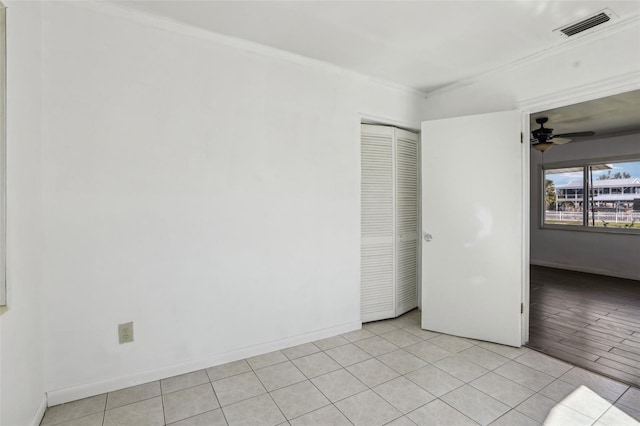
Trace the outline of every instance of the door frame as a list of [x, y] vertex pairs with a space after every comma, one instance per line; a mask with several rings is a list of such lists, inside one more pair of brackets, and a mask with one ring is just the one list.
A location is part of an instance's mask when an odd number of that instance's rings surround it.
[[[533, 98], [523, 99], [517, 102], [517, 109], [523, 112], [523, 122], [522, 127], [524, 135], [529, 142], [530, 128], [530, 115], [538, 112], [570, 105], [640, 89], [640, 72], [636, 71], [615, 76], [611, 78], [602, 80]], [[530, 149], [523, 156], [523, 168], [524, 178], [527, 182], [525, 190], [527, 196], [523, 203], [523, 207], [527, 225], [524, 234], [525, 271], [523, 271], [523, 303], [522, 332], [523, 346], [529, 339], [530, 281], [529, 283], [531, 214]]]

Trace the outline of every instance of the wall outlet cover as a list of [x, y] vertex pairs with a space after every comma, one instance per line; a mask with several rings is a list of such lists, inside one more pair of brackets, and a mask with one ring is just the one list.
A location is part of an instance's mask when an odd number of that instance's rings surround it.
[[134, 338], [133, 333], [133, 322], [127, 322], [129, 323], [119, 324], [118, 327], [119, 343], [121, 344], [129, 342], [133, 342]]

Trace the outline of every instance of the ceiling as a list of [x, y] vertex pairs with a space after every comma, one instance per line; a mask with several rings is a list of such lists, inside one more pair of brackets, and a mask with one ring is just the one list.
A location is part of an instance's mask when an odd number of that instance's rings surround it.
[[557, 0], [463, 1], [194, 1], [183, 0], [162, 1], [112, 0], [111, 3], [201, 28], [209, 31], [243, 39], [326, 62], [376, 78], [428, 92], [483, 73], [530, 55], [541, 52], [566, 41], [553, 30], [589, 16], [606, 8], [611, 9], [618, 17], [605, 25], [640, 16], [640, 1]]
[[[530, 129], [532, 130], [540, 127], [534, 120], [539, 117], [549, 117], [549, 121], [544, 126], [553, 129], [555, 134], [569, 133], [587, 131], [593, 131], [597, 134], [589, 139], [595, 139], [629, 133], [640, 133], [640, 90], [629, 92], [567, 106], [536, 113], [531, 115]], [[586, 138], [576, 138], [572, 141], [588, 140]]]
[[[611, 10], [615, 16], [607, 25], [640, 17], [640, 1], [559, 0], [461, 1], [390, 1], [298, 1], [138, 0], [111, 0], [110, 3], [217, 33], [242, 39], [329, 63], [376, 78], [419, 90], [425, 93], [492, 70], [567, 42], [554, 30], [606, 9]], [[546, 127], [553, 128], [555, 134], [592, 130], [596, 132], [596, 138], [630, 132], [640, 132], [640, 90], [538, 113], [531, 115], [531, 130], [538, 128], [534, 118], [542, 116], [550, 117]], [[585, 37], [587, 31], [573, 38]]]

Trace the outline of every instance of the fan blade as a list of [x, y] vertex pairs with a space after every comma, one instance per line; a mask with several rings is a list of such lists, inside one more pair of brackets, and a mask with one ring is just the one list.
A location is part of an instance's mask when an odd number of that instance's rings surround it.
[[568, 138], [581, 137], [585, 137], [594, 136], [596, 133], [593, 131], [586, 131], [584, 132], [578, 132], [559, 134], [554, 136], [554, 138]]
[[555, 144], [561, 145], [572, 141], [572, 139], [568, 138], [563, 138], [553, 137], [551, 141]]

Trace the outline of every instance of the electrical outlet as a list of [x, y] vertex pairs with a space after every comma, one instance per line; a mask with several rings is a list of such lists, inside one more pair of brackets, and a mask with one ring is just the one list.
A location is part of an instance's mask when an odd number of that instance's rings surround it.
[[133, 333], [133, 322], [127, 322], [129, 323], [119, 324], [118, 327], [119, 343], [121, 344], [129, 342], [133, 342], [134, 338]]

